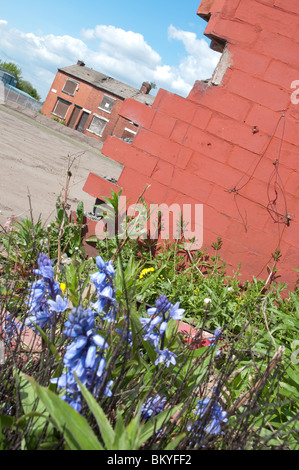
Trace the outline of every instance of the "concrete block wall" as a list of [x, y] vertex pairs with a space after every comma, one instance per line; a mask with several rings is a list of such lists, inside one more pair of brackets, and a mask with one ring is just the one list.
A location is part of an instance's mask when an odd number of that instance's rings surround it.
[[[139, 131], [131, 145], [109, 136], [102, 150], [103, 154], [124, 164], [123, 172], [113, 190], [122, 187], [125, 194], [136, 199], [147, 184], [151, 185], [144, 196], [148, 203], [203, 203], [203, 247], [209, 248], [219, 235], [223, 239], [222, 255], [232, 272], [241, 263], [242, 278], [267, 277], [273, 262], [272, 253], [279, 249], [282, 256], [277, 265], [281, 281], [294, 285], [298, 275], [293, 268], [299, 268], [299, 220], [298, 216], [299, 190], [299, 105], [292, 99], [296, 90], [290, 86], [299, 78], [299, 9], [297, 0], [203, 0], [196, 13], [208, 21], [205, 33], [212, 41], [210, 46], [223, 52], [221, 60], [210, 82], [197, 81], [188, 97], [184, 98], [162, 89], [158, 93], [151, 108], [131, 100], [125, 100], [120, 110], [120, 115], [139, 124]], [[110, 186], [95, 175], [89, 175], [83, 190], [94, 196], [110, 195]]]

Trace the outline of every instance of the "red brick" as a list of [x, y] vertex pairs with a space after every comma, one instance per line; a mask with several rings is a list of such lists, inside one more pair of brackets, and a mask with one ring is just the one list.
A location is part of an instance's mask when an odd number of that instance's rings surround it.
[[253, 127], [257, 127], [258, 129], [268, 133], [271, 136], [277, 135], [281, 134], [283, 128], [284, 120], [283, 113], [271, 110], [255, 103], [247, 117], [245, 123]]
[[256, 133], [254, 132], [252, 127], [246, 125], [238, 122], [227, 117], [220, 115], [215, 115], [211, 120], [207, 128], [210, 133], [222, 138], [227, 141], [249, 150], [256, 153], [260, 153], [262, 151], [268, 140], [268, 136], [260, 131]]
[[239, 191], [240, 197], [250, 201], [258, 205], [262, 205], [265, 209], [268, 203], [267, 194], [267, 190], [268, 186], [266, 181], [261, 181], [254, 177], [255, 176], [250, 176], [249, 180], [243, 180], [237, 188]]
[[177, 190], [171, 190], [173, 191], [168, 193], [166, 202], [170, 205], [173, 204], [179, 204], [182, 210], [184, 204], [190, 204], [192, 205], [199, 204], [198, 200], [195, 199]]
[[[208, 107], [208, 108], [221, 113], [232, 118], [240, 121], [244, 119], [248, 113], [252, 105], [252, 103], [245, 99], [233, 93], [232, 93], [221, 87], [211, 87], [207, 92], [202, 102], [202, 105]], [[193, 124], [198, 127], [197, 123], [194, 119]]]
[[[282, 86], [291, 94], [293, 90], [291, 88], [292, 81], [299, 80], [299, 70], [298, 66], [297, 69], [289, 66], [281, 62], [282, 61], [272, 60], [264, 75], [264, 79], [272, 83]], [[299, 29], [299, 24], [298, 27]]]
[[229, 167], [226, 165], [219, 162], [214, 161], [203, 155], [198, 153], [194, 152], [187, 166], [187, 170], [191, 173], [199, 176], [203, 178], [228, 190], [232, 188], [235, 184], [241, 177], [242, 173], [239, 171]]
[[147, 186], [148, 186], [143, 196], [146, 201], [151, 203], [155, 202], [160, 203], [164, 202], [167, 196], [168, 191], [168, 187], [160, 182], [155, 181], [151, 179], [145, 177], [138, 172], [132, 169], [125, 168], [120, 177], [118, 181], [118, 185], [122, 187], [127, 191], [128, 188], [135, 197], [134, 203], [137, 199], [142, 194]]
[[163, 112], [173, 117], [181, 120], [187, 122], [191, 122], [193, 118], [198, 105], [192, 101], [188, 101], [187, 99], [175, 94], [168, 92], [166, 92], [162, 97], [158, 105], [158, 109]]
[[120, 109], [119, 114], [124, 117], [143, 127], [150, 127], [152, 121], [154, 116], [155, 112], [151, 107], [137, 101], [131, 98], [124, 101]]
[[278, 86], [248, 75], [240, 71], [236, 70], [231, 74], [226, 87], [231, 91], [252, 101], [258, 103], [275, 111], [282, 111], [288, 107], [290, 100], [290, 94], [283, 90]]
[[[240, 281], [252, 280], [253, 276], [258, 279], [262, 278], [263, 279], [267, 278], [268, 274], [266, 270], [267, 262], [269, 257], [262, 256], [256, 252], [248, 251], [245, 246], [242, 246], [237, 244], [231, 243], [227, 240], [223, 240], [225, 246], [228, 245], [228, 248], [225, 260], [227, 260], [227, 271], [232, 274], [237, 271], [238, 271], [240, 275], [239, 277]], [[241, 268], [238, 270], [238, 266], [241, 261]], [[231, 271], [228, 269], [231, 268]]]
[[279, 34], [294, 38], [298, 29], [298, 18], [291, 14], [277, 10], [270, 6], [264, 5], [256, 1], [251, 0], [250, 4], [250, 8], [248, 8], [248, 0], [241, 0], [235, 14], [235, 17], [247, 23], [260, 26], [264, 30], [275, 32], [275, 33], [279, 31]]
[[203, 213], [204, 215], [204, 229], [207, 229], [212, 232], [219, 236], [223, 235], [228, 226], [232, 225], [232, 219], [227, 215], [212, 207], [205, 204]]
[[252, 25], [245, 23], [232, 19], [225, 19], [218, 14], [216, 14], [211, 17], [205, 30], [205, 35], [212, 39], [213, 37], [220, 38], [229, 42], [229, 43], [246, 45], [247, 46], [253, 44], [257, 40], [260, 29]]
[[200, 203], [204, 203], [208, 198], [213, 186], [213, 184], [191, 173], [179, 169], [175, 169], [171, 184], [171, 187], [196, 200]]
[[280, 164], [276, 166], [275, 164], [276, 156], [272, 154], [265, 154], [262, 156], [258, 156], [253, 163], [251, 167], [247, 172], [247, 177], [244, 173], [244, 178], [239, 184], [245, 183], [250, 176], [252, 175], [259, 180], [268, 184], [272, 187], [273, 183], [277, 180], [280, 185], [284, 185], [290, 173], [290, 170]]
[[175, 163], [180, 148], [179, 144], [152, 132], [146, 129], [140, 129], [140, 130], [134, 140], [134, 147], [144, 151], [171, 163]]
[[151, 175], [157, 163], [158, 159], [149, 154], [137, 149], [133, 146], [119, 139], [112, 137], [106, 139], [106, 141], [103, 147], [102, 152], [104, 155], [117, 161], [128, 167], [133, 168], [138, 171], [142, 174], [147, 176]]
[[[289, 283], [294, 286], [297, 281], [298, 281], [298, 273], [294, 270], [297, 269], [298, 264], [297, 262], [299, 255], [298, 248], [294, 246], [287, 244], [286, 244], [281, 248], [283, 249], [282, 253], [282, 257], [279, 263], [278, 264], [278, 268], [279, 270], [282, 266], [284, 271], [288, 274], [288, 279], [290, 279]], [[282, 265], [283, 262], [283, 267]]]
[[184, 141], [184, 146], [188, 147], [198, 152], [208, 156], [213, 159], [218, 161], [225, 162], [233, 146], [233, 145], [205, 131], [205, 132], [191, 125]]
[[153, 121], [151, 125], [151, 130], [155, 133], [160, 135], [164, 137], [170, 137], [172, 131], [176, 123], [176, 119], [171, 117], [168, 115], [164, 113], [157, 111], [155, 114]]
[[[296, 172], [292, 172], [290, 173], [286, 183], [285, 185], [285, 189], [287, 193], [289, 193], [296, 198], [298, 198], [299, 200], [299, 174], [298, 169]], [[299, 233], [298, 236], [299, 238]]]
[[234, 146], [227, 160], [227, 164], [232, 167], [241, 170], [241, 172], [245, 174], [254, 163], [255, 162], [256, 162], [259, 157], [255, 154], [243, 148], [237, 147], [239, 146]]
[[298, 43], [278, 34], [276, 34], [266, 31], [261, 31], [257, 40], [253, 47], [258, 52], [267, 55], [283, 62], [291, 66], [297, 67], [299, 60], [299, 52]]
[[275, 0], [274, 4], [275, 6], [287, 11], [293, 12], [294, 13], [299, 14], [299, 5], [297, 0]]
[[238, 240], [238, 243], [242, 244], [249, 251], [266, 255], [265, 257], [265, 261], [270, 258], [272, 253], [274, 253], [278, 245], [279, 237], [277, 233], [272, 230], [271, 232], [266, 232], [263, 230], [258, 229], [258, 227], [254, 228], [247, 225], [245, 230], [244, 224], [238, 224], [234, 223], [226, 230], [223, 236], [226, 239]]
[[265, 55], [263, 55], [257, 52], [253, 52], [250, 48], [250, 50], [245, 47], [239, 47], [239, 45], [235, 45], [229, 44], [228, 48], [232, 56], [232, 62], [231, 68], [236, 68], [252, 75], [254, 71], [254, 76], [262, 76], [266, 70], [271, 60], [271, 58]]
[[159, 89], [156, 96], [154, 101], [151, 107], [156, 110], [159, 106], [161, 101], [162, 101], [164, 97], [164, 96], [169, 92], [161, 88], [159, 88]]
[[190, 124], [186, 122], [179, 120], [177, 120], [171, 135], [170, 137], [172, 141], [174, 141], [178, 143], [183, 143], [188, 131]]
[[193, 150], [189, 148], [182, 146], [181, 147], [177, 158], [176, 165], [177, 167], [182, 169], [186, 168], [187, 165], [193, 153]]
[[174, 170], [174, 166], [171, 164], [165, 161], [161, 160], [159, 160], [153, 172], [152, 177], [155, 180], [159, 181], [168, 186], [170, 185]]
[[298, 145], [299, 143], [299, 122], [294, 120], [287, 117], [285, 119], [285, 129], [283, 135], [283, 140], [288, 142], [292, 144]]
[[285, 141], [281, 142], [281, 139], [276, 138], [271, 141], [268, 152], [272, 152], [273, 155], [277, 155], [280, 149], [280, 162], [285, 166], [291, 169], [296, 170], [299, 164], [299, 150], [297, 145], [289, 143]]
[[196, 111], [195, 115], [191, 124], [203, 130], [205, 129], [212, 115], [212, 112], [207, 108], [201, 105], [200, 105]]
[[114, 192], [118, 193], [120, 189], [120, 186], [112, 183], [97, 175], [93, 173], [89, 173], [89, 174], [82, 190], [87, 193], [91, 196], [95, 198], [101, 198], [102, 196], [109, 197], [111, 194], [111, 188]]
[[267, 220], [267, 212], [255, 203], [248, 200], [235, 193], [230, 193], [226, 190], [215, 186], [207, 202], [208, 205], [213, 207], [217, 210], [231, 219], [232, 224], [236, 221], [244, 226], [244, 230], [246, 230], [247, 226], [256, 226], [258, 223], [260, 227], [264, 226]]
[[294, 263], [293, 267], [298, 269], [299, 249], [298, 251], [299, 231], [299, 224], [295, 221], [291, 221], [289, 226], [286, 226], [285, 230], [283, 232], [282, 239], [284, 243], [286, 243], [290, 244], [297, 249], [297, 257], [298, 258], [294, 259]]
[[287, 213], [290, 217], [291, 221], [292, 224], [292, 221], [297, 221], [299, 218], [299, 211], [298, 198], [297, 198], [293, 195], [289, 195], [291, 194], [287, 193], [286, 202], [287, 208]]
[[197, 103], [200, 103], [205, 92], [208, 86], [209, 86], [207, 82], [206, 81], [198, 80], [197, 80], [194, 85], [189, 94], [187, 98], [188, 100], [193, 101]]

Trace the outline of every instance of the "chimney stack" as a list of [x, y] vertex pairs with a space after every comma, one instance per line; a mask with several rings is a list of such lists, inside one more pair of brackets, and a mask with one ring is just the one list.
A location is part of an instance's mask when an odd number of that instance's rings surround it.
[[83, 61], [79, 60], [77, 61], [77, 65], [84, 67], [85, 65], [85, 63]]
[[146, 82], [143, 82], [142, 86], [140, 90], [141, 93], [144, 94], [149, 94], [150, 90], [151, 90], [151, 86], [150, 83]]

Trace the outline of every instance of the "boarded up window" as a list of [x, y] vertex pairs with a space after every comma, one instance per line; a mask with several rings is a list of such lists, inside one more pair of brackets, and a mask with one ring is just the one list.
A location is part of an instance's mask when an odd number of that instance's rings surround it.
[[73, 80], [69, 79], [67, 79], [65, 83], [64, 87], [62, 91], [72, 96], [74, 96], [76, 90], [78, 85], [78, 83]]
[[99, 108], [109, 113], [110, 113], [116, 100], [113, 98], [105, 94], [99, 107]]
[[58, 98], [56, 104], [52, 113], [59, 117], [63, 119], [65, 119], [66, 116], [71, 103], [64, 100], [60, 98]]
[[93, 133], [101, 137], [106, 126], [109, 121], [105, 119], [95, 116], [93, 116], [93, 118], [88, 130]]

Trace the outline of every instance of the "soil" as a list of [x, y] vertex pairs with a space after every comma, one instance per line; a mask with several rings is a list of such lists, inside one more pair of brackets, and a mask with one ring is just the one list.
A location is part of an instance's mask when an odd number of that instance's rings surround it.
[[56, 214], [55, 205], [58, 196], [63, 195], [69, 163], [73, 162], [70, 169], [72, 174], [68, 201], [72, 210], [76, 210], [79, 201], [83, 201], [85, 212], [91, 211], [95, 200], [82, 190], [89, 172], [93, 172], [99, 176], [118, 179], [122, 169], [120, 164], [104, 156], [101, 152], [102, 143], [97, 140], [55, 122], [51, 119], [23, 108], [18, 108], [8, 102], [0, 106], [0, 223], [2, 227], [12, 215], [18, 218], [30, 217], [30, 202], [35, 223], [40, 216], [44, 225], [55, 219]]

